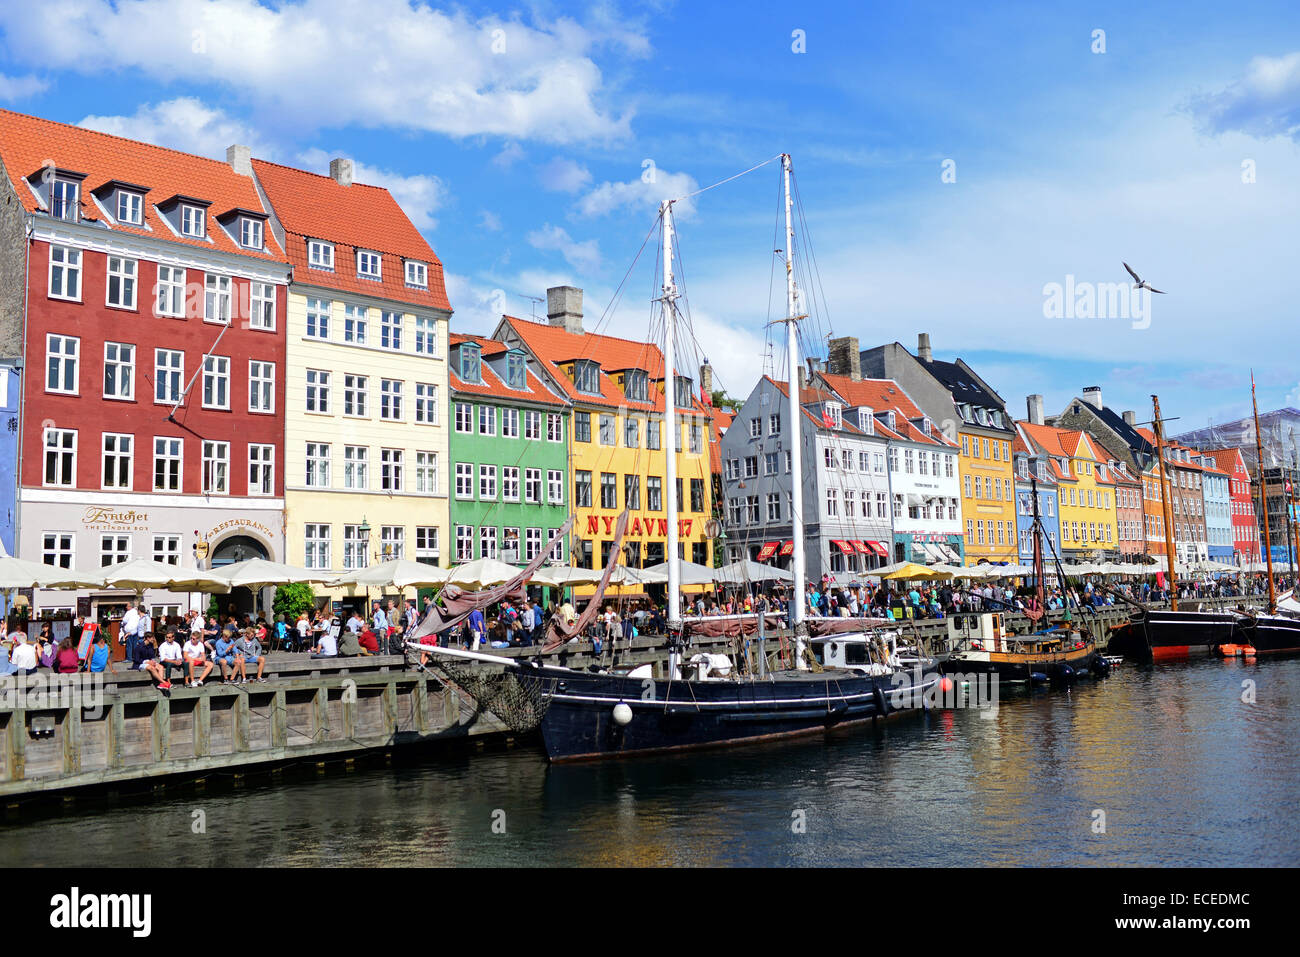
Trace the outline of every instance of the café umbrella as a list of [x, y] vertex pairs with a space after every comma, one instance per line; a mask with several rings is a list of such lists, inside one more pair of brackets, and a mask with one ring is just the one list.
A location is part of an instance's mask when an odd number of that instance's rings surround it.
[[423, 563], [404, 559], [396, 559], [372, 565], [327, 582], [329, 588], [348, 587], [379, 588], [394, 588], [400, 590], [411, 587], [420, 588], [437, 586], [446, 582], [451, 574], [449, 570]]

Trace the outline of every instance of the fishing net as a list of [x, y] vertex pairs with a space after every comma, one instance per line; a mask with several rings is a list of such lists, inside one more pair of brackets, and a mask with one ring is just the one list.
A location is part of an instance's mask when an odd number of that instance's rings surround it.
[[520, 733], [530, 731], [538, 727], [547, 710], [555, 681], [529, 676], [522, 679], [512, 670], [500, 671], [468, 664], [464, 665], [443, 658], [430, 663], [453, 684], [476, 702], [479, 711], [492, 713], [513, 731]]

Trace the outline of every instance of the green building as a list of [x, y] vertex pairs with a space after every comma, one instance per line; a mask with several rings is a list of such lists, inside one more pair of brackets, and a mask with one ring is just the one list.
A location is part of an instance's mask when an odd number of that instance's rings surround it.
[[[568, 404], [528, 369], [525, 352], [484, 337], [455, 334], [450, 335], [450, 400], [452, 420], [450, 448], [452, 564], [486, 557], [521, 565], [533, 559], [562, 525], [570, 511], [567, 445], [570, 414]], [[567, 542], [560, 542], [552, 559], [567, 564]]]

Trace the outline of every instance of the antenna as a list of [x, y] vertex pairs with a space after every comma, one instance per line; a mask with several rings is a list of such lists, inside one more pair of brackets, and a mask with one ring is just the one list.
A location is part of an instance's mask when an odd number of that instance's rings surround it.
[[530, 317], [533, 321], [537, 321], [536, 310], [536, 306], [544, 301], [541, 297], [531, 296], [522, 296], [530, 301]]

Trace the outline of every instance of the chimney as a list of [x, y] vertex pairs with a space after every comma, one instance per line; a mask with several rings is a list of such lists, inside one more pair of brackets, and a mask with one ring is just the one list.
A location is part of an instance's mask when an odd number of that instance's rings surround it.
[[820, 359], [815, 357], [806, 357], [806, 362], [808, 374], [807, 382], [811, 383], [812, 377], [822, 371], [822, 363]]
[[859, 345], [857, 337], [848, 336], [830, 340], [828, 347], [827, 372], [832, 374], [846, 376], [855, 381], [861, 381], [862, 377]]
[[1031, 424], [1040, 425], [1044, 425], [1044, 401], [1041, 393], [1027, 396], [1027, 409], [1028, 419]]
[[701, 394], [707, 396], [712, 396], [713, 390], [712, 368], [706, 357], [704, 363], [700, 368], [700, 384]]
[[548, 287], [547, 294], [547, 314], [550, 325], [563, 327], [567, 333], [583, 334], [583, 289], [571, 286]]
[[928, 363], [933, 361], [929, 333], [920, 333], [918, 336], [918, 358], [922, 361]]
[[251, 165], [251, 148], [244, 145], [230, 145], [226, 152], [226, 159], [233, 171], [241, 175], [251, 176], [253, 171]]
[[1130, 410], [1122, 412], [1122, 416], [1125, 423], [1132, 427], [1136, 427], [1136, 415], [1134, 411]]
[[354, 164], [351, 159], [340, 157], [330, 160], [330, 176], [338, 185], [349, 186], [353, 183], [354, 169]]
[[1099, 410], [1104, 408], [1102, 400], [1102, 391], [1100, 386], [1091, 386], [1083, 388], [1082, 396], [1083, 400]]

